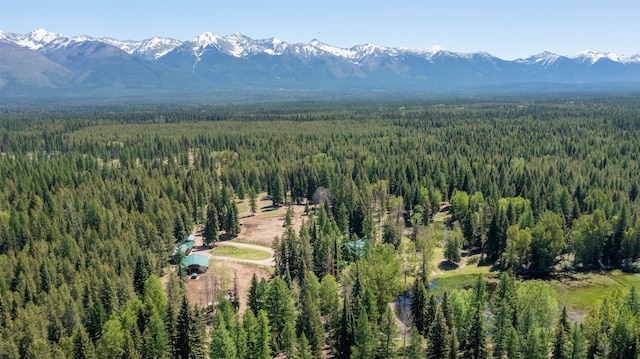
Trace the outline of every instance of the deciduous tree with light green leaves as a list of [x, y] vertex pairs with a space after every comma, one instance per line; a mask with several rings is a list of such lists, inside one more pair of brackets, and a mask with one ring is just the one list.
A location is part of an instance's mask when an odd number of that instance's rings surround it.
[[511, 225], [506, 232], [506, 247], [501, 257], [502, 265], [504, 269], [510, 269], [517, 272], [528, 266], [530, 261], [530, 256], [532, 237], [530, 229], [528, 228], [521, 229], [518, 225]]
[[531, 267], [541, 271], [548, 271], [555, 262], [556, 258], [561, 252], [565, 243], [563, 217], [550, 211], [545, 211], [540, 216], [532, 231], [531, 254]]
[[575, 220], [572, 225], [571, 237], [572, 245], [574, 249], [576, 262], [582, 264], [587, 267], [599, 267], [602, 259], [604, 244], [612, 233], [612, 224], [606, 219], [604, 211], [597, 209], [591, 214], [586, 214], [581, 216]]

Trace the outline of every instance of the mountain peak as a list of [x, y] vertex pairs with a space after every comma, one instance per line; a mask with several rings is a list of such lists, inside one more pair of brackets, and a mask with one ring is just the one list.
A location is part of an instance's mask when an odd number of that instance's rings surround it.
[[29, 33], [29, 37], [35, 41], [48, 42], [52, 41], [57, 38], [61, 36], [61, 35], [53, 33], [48, 31], [43, 28], [39, 28]]
[[548, 66], [558, 60], [561, 56], [557, 54], [547, 51], [529, 57], [525, 59], [516, 59], [515, 61], [519, 63], [532, 64], [540, 64], [546, 66]]
[[[75, 61], [81, 61], [80, 69], [88, 69], [119, 84], [120, 78], [136, 78], [135, 71], [168, 71], [179, 77], [185, 75], [207, 87], [209, 81], [215, 86], [241, 86], [245, 83], [260, 86], [308, 86], [315, 83], [340, 86], [380, 86], [386, 88], [409, 86], [438, 86], [493, 85], [507, 83], [548, 82], [555, 83], [640, 82], [640, 54], [629, 56], [590, 50], [568, 56], [563, 56], [547, 51], [525, 58], [512, 61], [499, 59], [486, 52], [463, 53], [448, 51], [437, 45], [428, 48], [416, 49], [383, 46], [372, 43], [366, 43], [346, 48], [325, 43], [315, 38], [307, 43], [288, 43], [277, 38], [253, 39], [238, 32], [223, 36], [208, 31], [187, 41], [156, 37], [140, 41], [82, 36], [68, 37], [41, 29], [24, 34], [0, 32], [0, 46], [15, 45], [34, 51], [42, 59], [49, 59], [59, 66], [62, 61], [71, 73], [75, 70]], [[114, 76], [112, 67], [102, 68], [104, 62], [94, 61], [111, 57], [119, 63], [131, 62], [123, 66], [121, 75]], [[156, 75], [135, 80], [141, 83], [160, 76]], [[15, 58], [16, 68], [21, 68], [23, 59]], [[99, 49], [91, 55], [84, 49]], [[30, 52], [23, 50], [22, 57]], [[122, 51], [131, 55], [124, 57]]]
[[249, 38], [241, 33], [237, 32], [234, 33], [226, 36], [224, 37], [230, 40], [232, 39], [235, 40], [249, 40]]
[[41, 48], [55, 40], [63, 37], [62, 35], [50, 32], [42, 28], [39, 28], [25, 35], [21, 36], [19, 40], [17, 41], [18, 45], [29, 48], [33, 50], [36, 50]]
[[198, 36], [193, 40], [198, 46], [217, 45], [218, 41], [219, 41], [223, 38], [222, 37], [211, 32], [206, 32]]
[[623, 63], [638, 62], [638, 59], [634, 56], [629, 56], [623, 55], [607, 52], [599, 52], [595, 50], [590, 49], [576, 54], [568, 55], [567, 58], [577, 60], [583, 62], [589, 62], [592, 64], [594, 64], [601, 60], [606, 59], [615, 62]]

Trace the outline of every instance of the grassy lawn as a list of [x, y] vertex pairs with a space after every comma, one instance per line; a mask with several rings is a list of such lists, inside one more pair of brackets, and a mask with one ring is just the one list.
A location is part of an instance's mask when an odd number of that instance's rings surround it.
[[250, 199], [246, 198], [243, 200], [236, 200], [236, 204], [238, 209], [238, 213], [241, 215], [245, 215], [249, 210], [249, 200]]
[[[259, 217], [270, 218], [286, 216], [286, 206], [285, 208], [284, 206], [277, 209], [270, 209], [272, 208], [266, 209], [258, 209], [257, 213], [255, 214], [261, 216]], [[284, 212], [283, 213], [282, 208], [284, 208]]]
[[[640, 290], [640, 274], [627, 274], [615, 269], [614, 271], [595, 273], [581, 273], [566, 275], [560, 275], [558, 279], [544, 281], [555, 290], [559, 307], [566, 306], [569, 311], [574, 313], [573, 318], [581, 320], [591, 306], [598, 305], [606, 297], [613, 297], [617, 290], [622, 296], [626, 294], [631, 287], [635, 286]], [[491, 266], [478, 266], [479, 255], [474, 255], [462, 258], [460, 266], [454, 266], [443, 260], [443, 248], [436, 248], [434, 252], [434, 263], [436, 273], [431, 276], [433, 285], [432, 292], [436, 295], [441, 295], [446, 291], [460, 289], [471, 288], [475, 282], [479, 273], [486, 279], [492, 278], [496, 281], [500, 274], [499, 270], [491, 272]]]
[[624, 295], [633, 285], [640, 289], [640, 274], [630, 274], [624, 273], [618, 270], [613, 271], [598, 273], [580, 273], [572, 275], [571, 279], [555, 280], [549, 282], [556, 291], [559, 304], [577, 311], [586, 311], [589, 307], [602, 301], [607, 296], [612, 297], [617, 290]]
[[460, 263], [456, 266], [444, 260], [443, 248], [437, 247], [434, 251], [434, 264], [436, 273], [431, 276], [433, 285], [432, 292], [437, 295], [441, 295], [446, 291], [469, 288], [473, 286], [479, 274], [485, 278], [495, 278], [499, 277], [499, 272], [490, 270], [492, 266], [478, 266], [480, 255], [476, 254], [462, 258]]
[[[248, 194], [249, 189], [247, 188], [245, 195], [245, 199], [243, 200], [236, 199], [236, 203], [240, 216], [244, 216], [249, 213], [250, 207], [250, 200]], [[256, 201], [256, 205], [257, 209], [255, 215], [258, 215], [262, 213], [262, 207], [269, 205], [271, 205], [271, 201], [267, 200], [263, 200], [267, 195], [266, 191], [261, 193], [257, 194]]]
[[211, 252], [214, 255], [219, 256], [230, 257], [239, 259], [252, 260], [262, 260], [270, 258], [270, 253], [263, 251], [246, 248], [240, 248], [233, 246], [226, 245], [214, 248]]

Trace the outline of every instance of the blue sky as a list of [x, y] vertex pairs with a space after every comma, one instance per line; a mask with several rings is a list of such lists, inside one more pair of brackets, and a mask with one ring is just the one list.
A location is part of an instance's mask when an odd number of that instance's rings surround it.
[[423, 48], [438, 45], [450, 51], [463, 52], [486, 51], [501, 58], [509, 60], [548, 51], [566, 55], [590, 49], [600, 51], [632, 55], [640, 52], [640, 0], [512, 0], [490, 1], [449, 0], [395, 1], [353, 1], [323, 0], [274, 1], [160, 0], [83, 0], [67, 1], [45, 0], [0, 0], [0, 29], [7, 32], [25, 33], [40, 28], [70, 36], [82, 35], [138, 40], [159, 36], [188, 40], [206, 31], [222, 35], [239, 32], [255, 39], [277, 37], [288, 42], [308, 42], [313, 39], [341, 47], [350, 47], [358, 44], [373, 43], [385, 46]]

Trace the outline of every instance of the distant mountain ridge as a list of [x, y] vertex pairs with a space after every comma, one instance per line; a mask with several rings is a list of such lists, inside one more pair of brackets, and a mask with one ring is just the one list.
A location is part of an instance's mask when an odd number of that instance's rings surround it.
[[565, 56], [547, 52], [511, 61], [503, 60], [485, 52], [467, 53], [450, 52], [437, 46], [425, 49], [411, 49], [387, 47], [371, 44], [358, 45], [347, 49], [326, 44], [314, 39], [308, 43], [288, 43], [276, 38], [256, 40], [238, 33], [224, 36], [206, 32], [188, 41], [157, 37], [140, 41], [83, 36], [69, 37], [39, 29], [26, 34], [0, 32], [0, 89], [3, 96], [26, 96], [40, 94], [112, 94], [145, 93], [186, 94], [228, 89], [316, 89], [342, 91], [349, 89], [418, 90], [471, 89], [503, 85], [544, 84], [606, 84], [613, 87], [619, 83], [635, 85], [640, 82], [640, 54], [626, 55], [589, 51]]

